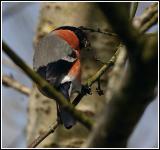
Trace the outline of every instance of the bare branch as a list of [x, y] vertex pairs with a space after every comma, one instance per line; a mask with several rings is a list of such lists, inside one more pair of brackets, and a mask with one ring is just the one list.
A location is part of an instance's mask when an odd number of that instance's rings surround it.
[[141, 34], [142, 33], [146, 32], [149, 28], [156, 24], [158, 20], [158, 11], [156, 14], [155, 13], [151, 19], [150, 17], [150, 20], [143, 25], [140, 30]]
[[31, 89], [17, 81], [12, 77], [7, 75], [2, 75], [2, 81], [3, 85], [8, 86], [6, 87], [11, 87], [20, 92], [28, 96], [30, 95], [31, 91]]
[[[122, 147], [126, 147], [128, 137], [132, 132], [136, 124], [143, 113], [146, 107], [152, 100], [154, 96], [154, 88], [157, 83], [157, 61], [155, 60], [151, 63], [146, 65], [143, 69], [137, 69], [137, 72], [132, 72], [129, 67], [125, 72], [116, 68], [118, 64], [121, 65], [117, 61], [121, 60], [119, 54], [118, 58], [113, 71], [114, 75], [113, 77], [109, 79], [108, 87], [107, 88], [108, 90], [106, 94], [107, 103], [104, 108], [104, 110], [100, 113], [102, 114], [95, 125], [88, 141], [85, 146], [86, 147]], [[151, 52], [155, 46], [150, 46], [150, 50]]]
[[[85, 85], [89, 87], [93, 86], [91, 85], [93, 84], [108, 70], [113, 66], [116, 60], [118, 52], [118, 49], [116, 52], [108, 62], [109, 63], [104, 64], [95, 74], [96, 75], [94, 75], [85, 82]], [[78, 104], [84, 95], [80, 93], [75, 99], [74, 99], [72, 104], [75, 106]]]
[[[85, 85], [92, 86], [92, 84], [96, 82], [108, 69], [113, 66], [116, 60], [117, 55], [118, 51], [117, 49], [117, 51], [108, 63], [102, 66], [99, 70], [100, 71], [97, 71], [95, 75], [94, 75], [86, 81]], [[35, 147], [40, 143], [48, 136], [52, 133], [50, 129], [49, 130], [45, 132], [45, 133], [41, 135], [36, 139], [29, 145], [29, 148], [31, 148]], [[78, 104], [83, 97], [85, 95], [79, 94], [74, 100], [72, 104], [75, 106]], [[54, 124], [51, 128], [52, 129], [53, 127], [54, 131], [56, 129]], [[56, 124], [56, 128], [58, 125], [59, 124]], [[91, 113], [89, 112], [89, 114], [93, 114]]]
[[140, 35], [138, 31], [132, 26], [130, 21], [128, 17], [128, 12], [124, 4], [125, 3], [99, 3], [100, 7], [106, 16], [110, 23], [113, 27], [113, 29], [118, 35], [124, 44], [134, 53], [135, 49], [137, 50], [137, 45], [138, 47], [141, 43], [140, 39]]
[[[110, 79], [109, 79], [106, 96], [107, 100], [107, 104], [105, 105], [100, 117], [95, 125], [88, 141], [85, 146], [86, 147], [126, 147], [128, 137], [129, 137], [133, 130], [136, 124], [139, 120], [143, 113], [146, 107], [153, 99], [155, 95], [155, 88], [157, 84], [158, 74], [157, 75], [158, 59], [158, 50], [158, 42], [157, 37], [154, 37], [151, 42], [151, 38], [143, 39], [145, 42], [140, 41], [145, 37], [140, 37], [139, 31], [134, 29], [131, 25], [127, 20], [124, 9], [118, 5], [113, 3], [108, 3], [105, 5], [104, 3], [100, 5], [116, 32], [122, 40], [126, 46], [129, 57], [129, 61], [127, 63], [123, 72], [118, 72], [121, 71], [116, 69], [121, 59], [120, 57], [124, 50], [121, 50], [119, 54], [112, 73], [114, 73]], [[134, 69], [131, 65], [131, 61], [134, 66]]]
[[152, 26], [158, 22], [158, 3], [154, 3], [147, 8], [146, 9], [143, 13], [142, 15], [138, 16], [133, 19], [133, 25], [137, 30], [138, 28], [140, 32], [143, 33], [146, 31]]
[[[116, 52], [108, 63], [107, 63], [100, 68], [99, 71], [97, 71], [95, 75], [94, 75], [86, 81], [85, 85], [92, 86], [92, 84], [96, 82], [108, 69], [113, 66], [116, 60], [117, 56], [119, 50], [116, 51]], [[35, 147], [39, 144], [48, 136], [52, 133], [54, 132], [51, 132], [51, 129], [53, 129], [55, 130], [57, 128], [58, 124], [58, 123], [55, 125], [54, 125], [47, 131], [43, 134], [41, 135], [30, 144], [29, 147], [31, 148]], [[78, 104], [83, 97], [85, 95], [79, 94], [74, 100], [72, 104], [75, 106]], [[89, 114], [89, 116], [93, 116], [93, 112], [88, 111], [86, 112], [82, 112], [84, 113], [88, 116]], [[56, 126], [56, 128], [54, 127]]]
[[26, 74], [29, 77], [42, 89], [47, 90], [47, 91], [51, 96], [55, 97], [56, 101], [63, 106], [64, 106], [65, 109], [72, 113], [73, 116], [86, 127], [90, 130], [93, 124], [93, 121], [89, 118], [83, 114], [78, 111], [75, 110], [73, 105], [70, 104], [61, 93], [56, 90], [46, 81], [36, 73], [29, 67], [28, 66], [23, 60], [12, 51], [10, 47], [3, 42], [2, 41], [2, 46], [3, 50], [14, 62], [16, 64], [23, 70]]
[[28, 147], [29, 148], [34, 148], [39, 144], [47, 137], [52, 133], [53, 133], [58, 126], [59, 125], [57, 122], [49, 128], [46, 132], [42, 134], [33, 141]]
[[[138, 63], [138, 64], [142, 63], [140, 58], [143, 52], [142, 51], [144, 44], [145, 46], [145, 41], [142, 33], [140, 32], [141, 30], [141, 27], [143, 27], [143, 23], [137, 30], [132, 24], [135, 24], [128, 19], [127, 12], [123, 3], [122, 4], [118, 3], [110, 3], [104, 4], [106, 3], [100, 3], [100, 6], [102, 10], [106, 15], [110, 22], [113, 27], [114, 31], [118, 34], [123, 43], [124, 44], [126, 45], [129, 59], [132, 67], [135, 68], [135, 64]], [[140, 22], [146, 22], [146, 18], [147, 18], [147, 22], [153, 21], [151, 21], [153, 16], [154, 16], [155, 19], [154, 13], [157, 12], [157, 3], [152, 5], [147, 9], [145, 10], [141, 18], [143, 18], [144, 19]], [[154, 10], [152, 13], [151, 9], [155, 9]], [[143, 29], [142, 29], [143, 32], [145, 30]], [[146, 30], [148, 29], [146, 28], [144, 29]], [[122, 15], [121, 16], [121, 17], [118, 16]], [[148, 16], [150, 17], [146, 17], [147, 16]], [[146, 26], [149, 27], [151, 26]]]
[[[46, 138], [51, 134], [54, 133], [54, 132], [59, 125], [57, 121], [50, 127], [50, 128], [38, 137], [30, 144], [29, 144], [28, 148], [35, 148], [37, 146]], [[92, 116], [95, 114], [91, 111], [80, 111], [86, 114], [88, 116]]]
[[105, 35], [110, 36], [118, 37], [117, 34], [111, 32], [103, 31], [102, 30], [98, 28], [99, 29], [94, 29], [86, 27], [80, 26], [79, 28], [82, 30], [84, 30], [92, 32], [100, 33]]
[[136, 13], [138, 6], [138, 2], [131, 2], [130, 13], [130, 19], [131, 21], [134, 17]]
[[[86, 81], [85, 85], [92, 86], [92, 84], [98, 80], [104, 73], [105, 72], [111, 67], [112, 67], [115, 62], [118, 50], [116, 53], [107, 64], [103, 65], [100, 69], [96, 74]], [[49, 135], [54, 132], [50, 132], [50, 130], [48, 130], [48, 131], [41, 135], [34, 141], [32, 145], [28, 146], [30, 147], [34, 147], [36, 146], [42, 141]], [[73, 103], [73, 105], [77, 105], [80, 101], [84, 95], [79, 94], [74, 100]], [[98, 31], [102, 32], [99, 30], [95, 31], [96, 32], [100, 32]], [[123, 49], [121, 48], [123, 47], [119, 46], [120, 49]], [[51, 127], [54, 128], [54, 126]], [[125, 60], [124, 58], [123, 61]]]
[[10, 60], [5, 58], [2, 58], [2, 64], [6, 66], [12, 68], [17, 70], [15, 71], [17, 71], [21, 70]]

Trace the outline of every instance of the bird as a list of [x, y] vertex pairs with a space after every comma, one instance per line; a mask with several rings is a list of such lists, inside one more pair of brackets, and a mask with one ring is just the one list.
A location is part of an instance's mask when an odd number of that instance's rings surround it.
[[[53, 30], [41, 39], [36, 46], [34, 53], [33, 60], [33, 69], [43, 78], [50, 84], [55, 88], [71, 103], [71, 102], [70, 98], [73, 93], [78, 92], [78, 93], [82, 92], [83, 87], [84, 87], [81, 83], [81, 61], [80, 63], [81, 50], [90, 46], [90, 43], [86, 34], [84, 31], [77, 27], [71, 26], [62, 26]], [[70, 129], [76, 123], [76, 119], [67, 111], [60, 105], [56, 102], [57, 110], [57, 119], [59, 123], [63, 124], [65, 128]], [[48, 97], [48, 98], [55, 99], [55, 98], [48, 93], [43, 89], [37, 86], [40, 92], [44, 95]]]

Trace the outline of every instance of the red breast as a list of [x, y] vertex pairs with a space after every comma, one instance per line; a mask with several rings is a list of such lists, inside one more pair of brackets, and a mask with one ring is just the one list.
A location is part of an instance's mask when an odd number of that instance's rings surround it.
[[[70, 30], [66, 30], [60, 29], [59, 30], [55, 30], [54, 33], [58, 35], [58, 36], [62, 38], [73, 48], [75, 53], [77, 57], [78, 58], [80, 57], [80, 52], [79, 43], [80, 43], [78, 38], [74, 32]], [[78, 59], [77, 60], [73, 65], [68, 74], [68, 75], [73, 76], [74, 76], [80, 81], [81, 72], [80, 65], [80, 60]]]
[[77, 78], [80, 82], [81, 80], [81, 66], [79, 58], [74, 64], [70, 70], [68, 74], [69, 76], [76, 77], [76, 80]]

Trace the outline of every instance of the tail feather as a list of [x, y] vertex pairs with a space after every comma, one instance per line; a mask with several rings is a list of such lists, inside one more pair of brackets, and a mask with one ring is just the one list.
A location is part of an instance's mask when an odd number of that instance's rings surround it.
[[[58, 104], [57, 105], [57, 110], [58, 114], [57, 112], [60, 121], [62, 122], [67, 129], [71, 128], [76, 122], [75, 118], [72, 116], [73, 115], [69, 113], [71, 112], [66, 111], [63, 107]], [[63, 95], [64, 95], [67, 100], [70, 101], [69, 95], [69, 91], [71, 82], [67, 82], [63, 84], [61, 84], [59, 89]]]

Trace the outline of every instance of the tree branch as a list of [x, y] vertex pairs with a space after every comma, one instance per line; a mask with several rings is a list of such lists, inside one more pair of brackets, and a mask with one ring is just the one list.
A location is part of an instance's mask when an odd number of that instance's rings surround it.
[[[139, 37], [139, 31], [136, 31], [125, 18], [125, 14], [123, 8], [113, 3], [109, 3], [105, 4], [100, 4], [100, 5], [113, 27], [113, 28], [122, 40], [126, 46], [129, 57], [129, 61], [123, 70], [118, 70], [117, 67], [123, 58], [124, 57], [120, 58], [124, 51], [121, 51], [114, 66], [113, 71], [113, 75], [109, 80], [106, 94], [107, 104], [105, 105], [100, 117], [97, 121], [97, 124], [93, 127], [93, 131], [90, 136], [85, 146], [86, 147], [126, 147], [128, 137], [129, 137], [133, 130], [136, 124], [139, 120], [143, 113], [147, 105], [152, 101], [155, 94], [155, 88], [157, 84], [157, 80], [158, 54], [158, 41], [156, 36], [150, 43], [150, 38], [146, 39], [144, 44]], [[135, 68], [131, 67], [131, 61]], [[143, 58], [146, 52], [146, 59]], [[134, 34], [131, 29], [136, 32]], [[137, 39], [133, 38], [137, 37]], [[140, 53], [137, 52], [140, 51]]]
[[99, 29], [94, 29], [86, 27], [80, 26], [79, 28], [82, 30], [93, 32], [99, 33], [109, 36], [118, 37], [117, 34], [111, 32], [103, 31], [102, 31], [98, 28]]
[[140, 39], [140, 35], [138, 31], [132, 26], [128, 16], [128, 12], [124, 4], [125, 3], [113, 3], [109, 2], [111, 3], [99, 3], [99, 5], [101, 9], [107, 17], [107, 18], [112, 26], [113, 26], [113, 29], [118, 35], [124, 44], [133, 51], [132, 54], [136, 49], [137, 51], [137, 45], [138, 47], [141, 43]]
[[[123, 43], [124, 44], [126, 45], [129, 59], [130, 59], [130, 65], [135, 69], [136, 69], [136, 65], [141, 64], [141, 58], [140, 58], [143, 52], [142, 51], [143, 47], [145, 44], [144, 36], [142, 34], [141, 30], [144, 31], [143, 26], [143, 24], [136, 29], [134, 26], [135, 26], [134, 20], [133, 18], [133, 22], [130, 22], [129, 18], [128, 20], [127, 12], [123, 3], [107, 3], [107, 5], [104, 3], [100, 3], [100, 7], [105, 14], [109, 20], [114, 30], [119, 36]], [[156, 18], [153, 14], [157, 13], [157, 3], [154, 3], [154, 4], [148, 7], [148, 9], [146, 9], [140, 18], [143, 18], [140, 22], [146, 23], [144, 22], [148, 21], [146, 22], [151, 22], [150, 26], [146, 26], [149, 27], [152, 25], [153, 21], [151, 21], [153, 17]], [[150, 11], [153, 9], [155, 11]], [[121, 16], [121, 17], [118, 16], [122, 15]], [[147, 28], [144, 29], [147, 30]]]
[[6, 75], [2, 75], [2, 81], [3, 85], [8, 86], [6, 87], [11, 87], [20, 92], [28, 96], [29, 94], [30, 96], [31, 90], [31, 89], [24, 85], [14, 79], [13, 78], [13, 77]]
[[[51, 134], [54, 133], [54, 132], [58, 126], [59, 125], [57, 121], [50, 127], [50, 128], [38, 137], [30, 144], [29, 144], [28, 148], [35, 148], [37, 146], [46, 138]], [[89, 111], [83, 112], [85, 111], [80, 111], [86, 114], [88, 116], [92, 116], [95, 114], [93, 112]]]
[[52, 133], [53, 133], [58, 126], [59, 125], [57, 121], [54, 125], [49, 128], [46, 132], [42, 134], [33, 141], [28, 147], [29, 148], [34, 148], [39, 144], [47, 137]]
[[[100, 117], [97, 121], [97, 124], [93, 127], [93, 131], [90, 136], [85, 146], [83, 147], [108, 147], [106, 148], [113, 147], [126, 147], [128, 137], [129, 137], [133, 130], [137, 122], [138, 122], [146, 107], [152, 100], [154, 96], [154, 88], [157, 83], [157, 63], [155, 59], [149, 66], [148, 63], [142, 71], [138, 69], [136, 73], [132, 74], [132, 73], [129, 67], [124, 74], [124, 70], [117, 69], [117, 66], [120, 65], [118, 61], [120, 60], [121, 54], [118, 57], [117, 62], [112, 73], [114, 74], [109, 80], [106, 96], [107, 104], [105, 105]], [[154, 65], [154, 70], [150, 67]], [[154, 48], [154, 46], [151, 47]], [[149, 50], [152, 51], [152, 49]], [[148, 66], [148, 71], [147, 69]]]
[[6, 66], [16, 70], [16, 71], [20, 71], [20, 70], [11, 60], [4, 58], [2, 58], [2, 64]]
[[137, 29], [142, 33], [146, 32], [150, 27], [157, 23], [158, 19], [158, 3], [154, 3], [147, 8], [146, 9], [141, 16], [138, 16], [133, 19], [133, 26]]
[[130, 11], [130, 19], [131, 21], [134, 17], [136, 13], [138, 6], [138, 2], [131, 2]]
[[142, 33], [146, 32], [149, 28], [156, 24], [158, 20], [158, 11], [156, 14], [155, 13], [151, 19], [150, 17], [150, 20], [143, 25], [140, 30], [141, 34]]
[[[19, 58], [15, 55], [7, 45], [3, 42], [3, 51], [4, 49], [6, 53], [10, 56], [12, 56], [11, 58], [17, 65], [21, 67], [24, 72], [26, 72], [27, 75], [34, 81], [39, 85], [45, 87], [47, 90], [47, 86], [49, 86], [45, 83], [38, 83], [41, 81], [43, 82], [43, 80], [38, 77], [38, 79], [34, 79], [38, 76], [36, 75], [35, 74], [31, 69]], [[87, 81], [85, 84], [85, 85], [92, 86], [92, 84], [96, 82], [98, 78], [99, 79], [108, 69], [113, 66], [116, 59], [117, 53], [117, 51], [113, 57], [112, 57], [110, 61], [101, 67], [99, 71], [97, 71], [97, 73], [89, 79]], [[47, 137], [52, 133], [53, 133], [56, 128], [57, 128], [58, 124], [57, 122], [56, 125], [54, 125], [48, 130], [33, 141], [29, 146], [31, 148], [35, 147], [40, 143]], [[73, 104], [74, 106], [78, 104], [79, 103], [81, 99], [84, 95], [80, 94], [74, 99]], [[68, 107], [67, 105], [66, 107]], [[87, 126], [88, 128], [88, 125]]]
[[[88, 87], [92, 86], [92, 84], [96, 82], [108, 69], [113, 66], [116, 60], [117, 56], [119, 50], [117, 50], [115, 54], [112, 57], [109, 62], [102, 66], [99, 70], [100, 71], [97, 71], [95, 75], [94, 75], [86, 81], [85, 85], [90, 86]], [[56, 125], [51, 126], [51, 128], [47, 131], [34, 140], [29, 146], [31, 148], [35, 147], [40, 143], [48, 136], [52, 133], [51, 130], [52, 129], [54, 129], [54, 130], [57, 128], [58, 124], [57, 122], [56, 127], [55, 129], [55, 126]], [[83, 97], [85, 95], [79, 94], [74, 100], [72, 104], [75, 106], [78, 104]], [[91, 114], [92, 116], [92, 112], [88, 112]]]
[[[99, 71], [97, 71], [97, 73], [85, 82], [85, 85], [92, 86], [92, 84], [98, 80], [104, 73], [105, 72], [112, 66], [113, 66], [114, 63], [116, 59], [117, 55], [118, 50], [114, 56], [113, 56], [109, 62], [101, 67]], [[48, 131], [38, 137], [29, 147], [34, 147], [36, 146], [42, 141], [49, 135], [52, 133], [54, 133], [50, 131], [52, 130], [48, 130]], [[75, 105], [76, 105], [80, 102], [81, 98], [85, 95], [80, 94], [74, 99], [74, 100], [72, 104]], [[122, 49], [121, 45], [120, 47], [119, 45], [119, 49]], [[54, 128], [54, 125], [51, 127]], [[122, 64], [124, 64], [123, 62]]]
[[[94, 75], [85, 82], [85, 85], [89, 87], [93, 86], [91, 85], [93, 84], [108, 70], [113, 66], [116, 60], [118, 52], [118, 49], [116, 52], [108, 62], [109, 63], [104, 64], [95, 74], [96, 75]], [[78, 104], [84, 95], [85, 94], [81, 94], [81, 93], [73, 100], [72, 104], [75, 106]]]
[[60, 105], [64, 106], [65, 109], [71, 113], [72, 113], [73, 116], [86, 127], [90, 130], [93, 124], [93, 121], [89, 118], [83, 114], [78, 111], [75, 110], [73, 105], [72, 105], [65, 99], [63, 95], [56, 90], [47, 82], [36, 73], [29, 67], [28, 67], [26, 63], [12, 51], [10, 47], [3, 42], [2, 41], [2, 46], [3, 50], [14, 62], [16, 64], [25, 72], [28, 77], [29, 77], [40, 87], [45, 90], [47, 90], [48, 93], [53, 96]]

